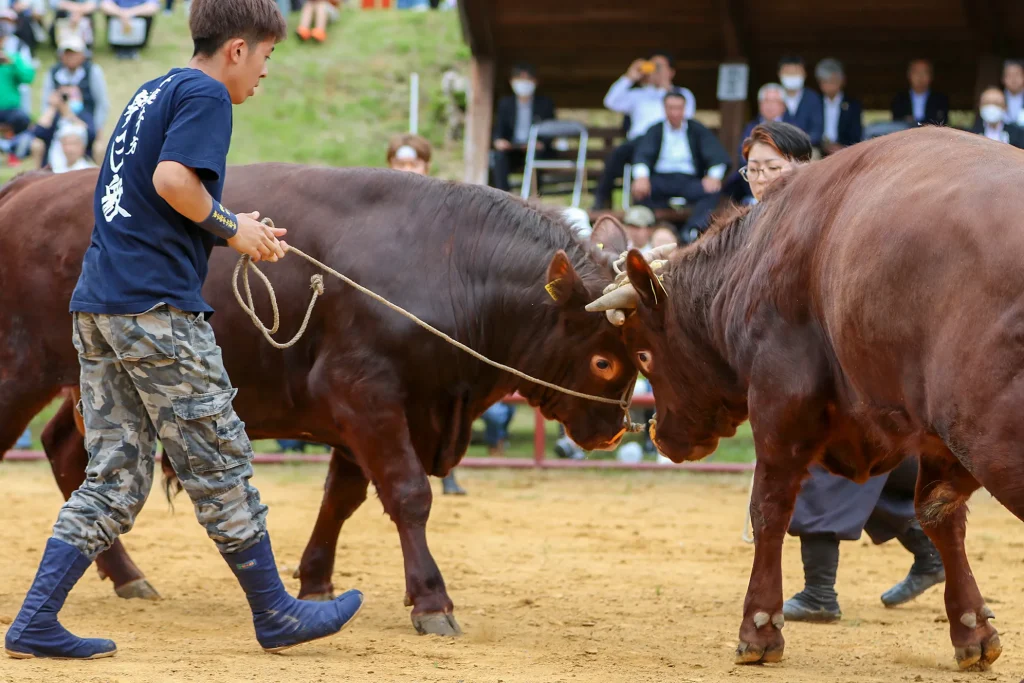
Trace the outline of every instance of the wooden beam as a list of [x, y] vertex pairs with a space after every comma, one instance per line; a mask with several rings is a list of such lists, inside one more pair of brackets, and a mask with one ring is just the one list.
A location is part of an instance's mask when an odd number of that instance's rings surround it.
[[493, 57], [495, 49], [493, 34], [493, 22], [489, 7], [491, 0], [462, 0], [457, 4], [464, 41], [469, 45], [473, 55]]
[[494, 100], [494, 61], [488, 58], [474, 56], [471, 60], [470, 69], [470, 97], [468, 102], [464, 151], [464, 182], [483, 185], [487, 183], [489, 153], [491, 146], [491, 135]]

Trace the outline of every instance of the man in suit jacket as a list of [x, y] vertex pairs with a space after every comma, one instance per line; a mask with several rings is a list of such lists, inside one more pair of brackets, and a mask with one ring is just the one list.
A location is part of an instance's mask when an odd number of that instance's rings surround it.
[[862, 106], [858, 100], [848, 97], [844, 91], [845, 77], [842, 65], [837, 59], [828, 58], [819, 62], [815, 70], [815, 74], [823, 97], [823, 110], [824, 130], [821, 147], [823, 154], [827, 155], [861, 141], [863, 136]]
[[[512, 169], [522, 167], [525, 162], [526, 150], [530, 129], [533, 124], [556, 118], [555, 105], [551, 99], [536, 92], [537, 79], [533, 67], [527, 64], [520, 64], [513, 67], [510, 77], [510, 84], [514, 94], [503, 97], [499, 102], [492, 134], [493, 146], [490, 162], [491, 186], [506, 191], [510, 190], [509, 175]], [[538, 140], [538, 157], [549, 150], [550, 140]]]
[[779, 63], [779, 78], [784, 90], [784, 99], [789, 117], [786, 121], [800, 128], [809, 135], [813, 146], [819, 147], [822, 139], [824, 122], [821, 96], [815, 91], [805, 88], [806, 72], [803, 58], [795, 56], [789, 56], [781, 59]]
[[669, 206], [669, 199], [683, 197], [692, 210], [684, 229], [705, 229], [721, 195], [722, 182], [729, 164], [729, 156], [715, 135], [698, 121], [687, 121], [685, 114], [685, 97], [677, 92], [669, 92], [664, 97], [665, 121], [652, 126], [637, 143], [633, 163], [633, 194], [635, 199], [652, 208], [663, 208]]
[[891, 110], [893, 121], [902, 120], [918, 125], [927, 124], [946, 125], [948, 121], [949, 103], [946, 95], [932, 91], [933, 68], [931, 62], [925, 59], [916, 59], [909, 64], [908, 71], [909, 90], [898, 93], [892, 101]]
[[971, 131], [997, 141], [1010, 144], [1015, 147], [1024, 149], [1024, 128], [1013, 123], [1006, 123], [1006, 102], [1004, 93], [1000, 88], [992, 87], [982, 91], [979, 102], [979, 112]]

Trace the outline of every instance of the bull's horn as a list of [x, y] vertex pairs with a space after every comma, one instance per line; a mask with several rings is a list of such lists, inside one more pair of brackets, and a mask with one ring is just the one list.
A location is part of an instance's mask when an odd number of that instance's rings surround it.
[[612, 325], [617, 327], [621, 327], [625, 324], [626, 316], [625, 311], [618, 309], [605, 311], [607, 318]]
[[671, 244], [666, 244], [652, 250], [645, 255], [645, 259], [649, 262], [665, 259], [679, 246], [675, 243], [669, 243]]
[[635, 290], [631, 284], [627, 284], [612, 291], [602, 296], [585, 307], [588, 312], [605, 311], [617, 309], [635, 309], [638, 304], [638, 296]]

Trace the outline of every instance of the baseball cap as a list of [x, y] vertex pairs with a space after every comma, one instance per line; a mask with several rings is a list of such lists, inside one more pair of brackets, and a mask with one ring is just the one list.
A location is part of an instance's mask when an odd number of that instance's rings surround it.
[[66, 51], [70, 51], [80, 53], [85, 53], [87, 49], [84, 39], [77, 33], [68, 31], [61, 38], [58, 47], [58, 51], [62, 53]]
[[645, 206], [639, 205], [633, 205], [625, 213], [623, 221], [626, 225], [630, 225], [640, 227], [652, 227], [656, 221], [655, 215], [651, 209]]

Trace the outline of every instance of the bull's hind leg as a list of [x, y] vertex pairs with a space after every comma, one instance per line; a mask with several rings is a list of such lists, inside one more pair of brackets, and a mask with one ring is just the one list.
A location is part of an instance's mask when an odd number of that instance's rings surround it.
[[333, 600], [333, 586], [332, 579], [338, 539], [343, 524], [367, 498], [368, 480], [359, 466], [350, 460], [352, 454], [345, 449], [336, 447], [333, 450], [322, 503], [314, 529], [295, 576], [301, 579], [300, 598], [310, 600]]
[[[76, 423], [77, 392], [71, 392], [41, 433], [41, 441], [61, 492], [66, 500], [84, 481], [88, 458], [83, 438]], [[95, 562], [101, 578], [111, 578], [118, 597], [160, 600], [160, 595], [134, 563], [120, 541], [116, 540], [109, 549], [99, 555]]]
[[921, 456], [915, 503], [918, 516], [923, 528], [940, 553], [946, 572], [945, 601], [951, 639], [955, 649], [955, 657], [961, 669], [985, 669], [999, 657], [1001, 648], [997, 631], [988, 621], [995, 616], [984, 602], [966, 556], [964, 545], [968, 498], [979, 486], [979, 482], [949, 453], [947, 457]]

